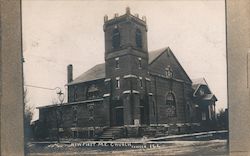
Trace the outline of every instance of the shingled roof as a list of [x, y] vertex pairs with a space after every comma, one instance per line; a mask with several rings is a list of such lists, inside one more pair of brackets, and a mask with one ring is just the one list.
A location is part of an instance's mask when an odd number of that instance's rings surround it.
[[215, 101], [217, 101], [217, 99], [215, 95], [213, 94], [209, 94], [205, 95], [202, 99], [203, 100], [212, 100], [214, 98]]
[[204, 95], [206, 96], [202, 98], [204, 99], [202, 100], [212, 100], [210, 99], [215, 98], [216, 102], [217, 101], [217, 97], [213, 94], [206, 81], [205, 78], [198, 78], [196, 79], [192, 79], [192, 87], [194, 90], [193, 96], [196, 97], [195, 95], [196, 93], [199, 89], [201, 85], [203, 85], [207, 86], [207, 87], [211, 93], [211, 94]]
[[[66, 85], [71, 85], [85, 82], [90, 81], [101, 79], [105, 78], [105, 63], [101, 63], [103, 64], [98, 64], [82, 74], [75, 79], [71, 82]], [[157, 50], [151, 51], [149, 53], [149, 64], [150, 64], [155, 60], [164, 52], [167, 50], [171, 50], [170, 49], [169, 47], [165, 47]]]
[[80, 83], [90, 81], [96, 80], [100, 79], [105, 78], [105, 63], [100, 63], [102, 64], [98, 64], [82, 74], [75, 79], [71, 82], [66, 85], [71, 85]]
[[192, 88], [196, 91], [193, 93], [196, 93], [200, 86], [203, 85], [208, 86], [207, 82], [206, 82], [205, 78], [198, 78], [196, 79], [192, 79], [192, 83], [193, 81], [192, 86]]
[[149, 54], [149, 64], [150, 64], [155, 60], [165, 51], [171, 49], [168, 47], [164, 47], [166, 48], [157, 49], [159, 50], [150, 51]]

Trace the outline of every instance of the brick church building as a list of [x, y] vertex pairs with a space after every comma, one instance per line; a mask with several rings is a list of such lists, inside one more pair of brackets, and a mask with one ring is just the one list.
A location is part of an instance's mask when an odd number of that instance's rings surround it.
[[147, 26], [145, 17], [139, 18], [138, 15], [132, 15], [128, 7], [125, 14], [121, 16], [115, 15], [114, 19], [109, 19], [105, 15], [103, 28], [105, 37], [105, 63], [98, 64], [73, 80], [73, 65], [68, 65], [68, 102], [60, 105], [51, 105], [39, 107], [39, 118], [37, 130], [42, 129], [44, 138], [48, 137], [52, 138], [59, 133], [61, 137], [91, 138], [95, 137], [100, 138], [131, 137], [146, 135], [152, 136], [191, 132], [196, 131], [207, 130], [215, 122], [215, 103], [217, 99], [210, 89], [205, 79], [191, 80], [170, 48], [168, 47], [153, 51], [148, 51], [147, 38]]

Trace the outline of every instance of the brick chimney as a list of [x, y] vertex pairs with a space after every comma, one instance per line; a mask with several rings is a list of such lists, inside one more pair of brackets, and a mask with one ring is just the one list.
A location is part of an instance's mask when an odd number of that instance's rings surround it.
[[73, 68], [72, 64], [69, 64], [67, 67], [67, 80], [69, 84], [73, 79]]

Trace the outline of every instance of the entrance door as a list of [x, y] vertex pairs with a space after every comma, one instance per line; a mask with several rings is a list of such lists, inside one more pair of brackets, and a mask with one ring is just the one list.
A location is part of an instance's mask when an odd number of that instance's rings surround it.
[[141, 99], [140, 102], [140, 112], [141, 122], [142, 126], [144, 124], [149, 124], [149, 109], [148, 102], [144, 100]]
[[116, 108], [115, 111], [115, 125], [118, 126], [123, 126], [124, 122], [123, 112], [123, 108]]
[[141, 120], [140, 118], [141, 124], [141, 125], [146, 124], [145, 120], [146, 122], [145, 115], [144, 108], [145, 107], [141, 106], [140, 111], [140, 116]]

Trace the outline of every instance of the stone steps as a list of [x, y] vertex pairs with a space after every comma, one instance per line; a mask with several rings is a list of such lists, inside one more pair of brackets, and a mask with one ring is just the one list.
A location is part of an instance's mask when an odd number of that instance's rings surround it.
[[98, 138], [101, 140], [111, 140], [121, 137], [123, 128], [119, 127], [111, 127], [107, 129], [103, 132], [103, 134]]

